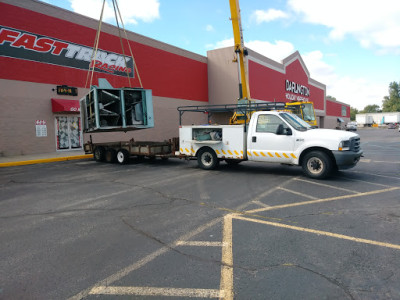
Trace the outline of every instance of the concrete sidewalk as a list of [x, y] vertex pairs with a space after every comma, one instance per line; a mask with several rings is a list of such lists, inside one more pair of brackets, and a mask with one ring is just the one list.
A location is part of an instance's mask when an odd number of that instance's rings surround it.
[[81, 159], [92, 158], [93, 156], [92, 154], [86, 155], [82, 149], [78, 151], [65, 151], [47, 153], [26, 155], [16, 156], [0, 157], [0, 167], [7, 167], [32, 164], [45, 163], [51, 162], [72, 160]]

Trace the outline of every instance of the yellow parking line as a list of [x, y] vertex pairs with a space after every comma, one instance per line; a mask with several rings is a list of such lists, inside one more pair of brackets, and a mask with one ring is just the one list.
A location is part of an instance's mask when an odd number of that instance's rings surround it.
[[220, 290], [223, 295], [223, 299], [228, 300], [233, 300], [233, 263], [232, 240], [232, 214], [227, 214], [229, 215], [224, 216], [223, 233], [223, 243], [222, 252], [221, 267], [221, 271]]
[[328, 232], [301, 227], [289, 225], [267, 221], [256, 219], [249, 218], [237, 215], [234, 215], [233, 218], [241, 220], [273, 226], [283, 228], [310, 233], [332, 237], [356, 242], [361, 243], [379, 246], [389, 248], [400, 250], [400, 245], [394, 244], [365, 239], [353, 237], [345, 235]]

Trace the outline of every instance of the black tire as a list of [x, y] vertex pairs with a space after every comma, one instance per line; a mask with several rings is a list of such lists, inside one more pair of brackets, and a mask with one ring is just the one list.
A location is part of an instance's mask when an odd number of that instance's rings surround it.
[[229, 165], [234, 166], [239, 164], [243, 161], [236, 159], [225, 159], [225, 162]]
[[125, 149], [119, 149], [116, 156], [118, 164], [127, 164], [129, 161], [130, 156], [129, 151], [128, 151]]
[[105, 151], [104, 147], [100, 146], [96, 147], [95, 147], [93, 155], [95, 161], [101, 162], [105, 160]]
[[334, 164], [331, 158], [325, 153], [321, 151], [311, 151], [305, 155], [304, 160], [303, 158], [302, 164], [303, 172], [309, 177], [315, 179], [323, 179], [331, 175], [334, 168]]
[[117, 157], [116, 154], [117, 156], [117, 151], [114, 149], [110, 148], [106, 150], [105, 157], [106, 162], [111, 163], [117, 162], [116, 161]]
[[197, 156], [198, 165], [203, 169], [206, 170], [212, 170], [218, 167], [219, 163], [219, 161], [214, 151], [215, 150], [213, 150], [209, 148], [205, 148], [200, 150]]

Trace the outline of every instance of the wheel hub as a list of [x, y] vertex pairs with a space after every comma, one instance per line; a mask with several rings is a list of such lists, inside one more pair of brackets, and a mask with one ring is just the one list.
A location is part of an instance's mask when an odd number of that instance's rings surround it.
[[318, 158], [314, 158], [310, 160], [308, 164], [308, 168], [310, 171], [311, 172], [315, 174], [321, 173], [323, 169], [323, 165], [322, 161]]

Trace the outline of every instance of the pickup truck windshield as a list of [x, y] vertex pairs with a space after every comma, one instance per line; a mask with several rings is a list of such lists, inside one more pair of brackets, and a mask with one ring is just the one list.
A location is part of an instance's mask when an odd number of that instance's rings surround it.
[[296, 115], [295, 114], [287, 113], [280, 113], [280, 116], [291, 125], [291, 126], [297, 130], [301, 131], [305, 131], [312, 128], [310, 125]]

